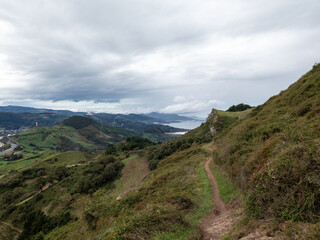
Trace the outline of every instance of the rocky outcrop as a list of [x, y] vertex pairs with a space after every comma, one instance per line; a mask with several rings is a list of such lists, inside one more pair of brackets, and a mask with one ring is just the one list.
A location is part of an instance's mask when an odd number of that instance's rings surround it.
[[216, 123], [218, 119], [218, 115], [215, 109], [212, 109], [211, 113], [208, 116], [206, 120], [209, 124], [211, 134], [214, 136], [216, 135], [217, 131], [214, 126], [214, 123]]

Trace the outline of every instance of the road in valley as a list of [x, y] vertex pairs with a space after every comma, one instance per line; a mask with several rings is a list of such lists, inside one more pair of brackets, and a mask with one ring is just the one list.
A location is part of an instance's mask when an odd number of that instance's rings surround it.
[[14, 143], [11, 141], [9, 141], [9, 144], [12, 146], [10, 148], [1, 152], [0, 151], [0, 156], [4, 155], [9, 152], [16, 150], [15, 149], [18, 145]]

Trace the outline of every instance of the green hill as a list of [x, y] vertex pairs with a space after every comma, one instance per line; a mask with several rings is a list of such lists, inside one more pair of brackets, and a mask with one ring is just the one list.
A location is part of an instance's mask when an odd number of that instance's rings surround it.
[[[75, 150], [93, 152], [104, 150], [108, 145], [122, 141], [130, 137], [136, 136], [145, 138], [155, 142], [169, 140], [176, 136], [167, 134], [161, 130], [161, 124], [156, 132], [151, 126], [144, 131], [132, 130], [100, 124], [91, 118], [80, 116], [73, 116], [64, 120], [59, 124], [52, 127], [35, 127], [28, 131], [22, 133], [13, 137], [23, 148], [26, 151], [30, 152], [43, 151], [49, 149], [57, 151], [68, 151]], [[164, 126], [163, 127], [168, 131], [175, 128]]]
[[[116, 139], [111, 136], [106, 135], [92, 124], [85, 125], [81, 126], [82, 122], [78, 123], [77, 119], [87, 119], [93, 124], [93, 120], [83, 117], [76, 117], [72, 117], [55, 126], [51, 127], [35, 127], [32, 129], [15, 136], [14, 135], [14, 139], [22, 146], [25, 151], [32, 152], [41, 151], [45, 150], [50, 149], [58, 151], [64, 151], [77, 150], [93, 152], [95, 151], [104, 149], [110, 142], [116, 141]], [[72, 124], [74, 121], [74, 127]], [[75, 126], [79, 128], [75, 128]]]
[[72, 127], [76, 129], [81, 129], [87, 127], [91, 125], [95, 125], [96, 124], [94, 120], [90, 118], [81, 116], [73, 116], [69, 118], [62, 121], [61, 125]]

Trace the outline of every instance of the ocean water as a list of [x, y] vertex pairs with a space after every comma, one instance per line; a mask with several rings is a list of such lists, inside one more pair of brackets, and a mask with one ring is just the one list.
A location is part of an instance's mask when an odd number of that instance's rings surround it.
[[167, 124], [167, 125], [177, 128], [187, 129], [190, 130], [198, 127], [205, 121], [194, 120], [190, 120], [188, 121], [182, 121], [180, 122]]

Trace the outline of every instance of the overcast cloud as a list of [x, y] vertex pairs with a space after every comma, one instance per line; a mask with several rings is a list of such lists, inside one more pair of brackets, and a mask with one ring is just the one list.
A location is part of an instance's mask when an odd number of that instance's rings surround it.
[[225, 1], [201, 0], [102, 0], [80, 1], [70, 0], [38, 1], [0, 0], [0, 104], [5, 105], [9, 104], [85, 111], [135, 113], [155, 111], [205, 116], [212, 108], [225, 109], [231, 105], [242, 102], [254, 105], [262, 104], [270, 97], [285, 89], [320, 60], [320, 0], [293, 0], [270, 1], [260, 0]]

